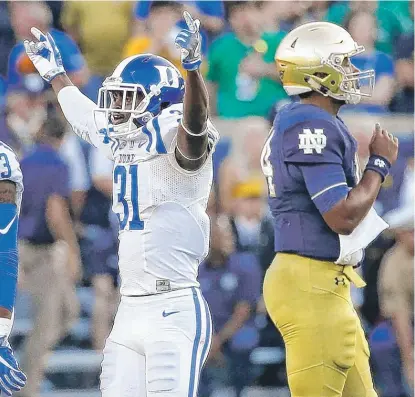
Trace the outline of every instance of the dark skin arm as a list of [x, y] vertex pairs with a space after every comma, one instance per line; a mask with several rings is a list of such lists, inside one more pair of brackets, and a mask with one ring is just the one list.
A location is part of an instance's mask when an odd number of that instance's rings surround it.
[[[370, 170], [366, 170], [361, 180], [349, 193], [347, 197], [339, 202], [330, 210], [322, 215], [327, 225], [336, 233], [344, 235], [350, 235], [367, 214], [377, 198], [382, 182], [381, 176], [377, 172]], [[369, 147], [371, 155], [377, 155], [386, 158], [391, 165], [396, 161], [398, 153], [398, 140], [386, 131], [381, 129], [379, 124], [377, 124]]]
[[73, 86], [73, 84], [69, 78], [66, 73], [65, 74], [59, 75], [54, 78], [51, 82], [52, 87], [56, 95], [58, 95], [59, 91], [65, 87], [68, 86]]
[[[15, 204], [16, 202], [16, 186], [14, 182], [3, 180], [4, 181], [0, 181], [0, 203], [8, 203]], [[2, 318], [11, 319], [12, 315], [12, 311], [11, 313], [8, 309], [1, 307], [0, 308], [0, 318]]]
[[374, 203], [381, 187], [381, 176], [374, 171], [369, 170], [364, 173], [363, 177], [357, 186], [351, 190], [346, 198], [338, 203], [330, 210], [322, 215], [327, 225], [336, 233], [344, 235], [349, 235], [367, 214]]
[[193, 171], [199, 169], [204, 163], [208, 155], [208, 140], [206, 132], [208, 115], [208, 106], [209, 102], [207, 89], [201, 74], [198, 70], [187, 72], [184, 100], [184, 112], [182, 122], [184, 126], [191, 134], [187, 133], [183, 127], [179, 124], [177, 139], [177, 145], [175, 153], [178, 164], [185, 170]]

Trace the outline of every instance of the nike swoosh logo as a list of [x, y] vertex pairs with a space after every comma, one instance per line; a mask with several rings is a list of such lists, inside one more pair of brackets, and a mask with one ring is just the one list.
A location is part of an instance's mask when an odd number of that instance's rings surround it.
[[7, 233], [11, 227], [14, 222], [15, 218], [16, 220], [16, 215], [15, 215], [8, 225], [3, 229], [0, 229], [0, 234], [7, 234]]
[[169, 316], [173, 314], [179, 313], [179, 311], [175, 311], [169, 312], [163, 311], [162, 316], [165, 317]]

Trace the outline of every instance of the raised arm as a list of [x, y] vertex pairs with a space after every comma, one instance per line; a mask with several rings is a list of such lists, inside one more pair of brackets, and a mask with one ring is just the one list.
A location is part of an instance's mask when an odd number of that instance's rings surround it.
[[369, 149], [371, 155], [362, 178], [358, 184], [348, 193], [346, 197], [336, 203], [330, 210], [323, 214], [324, 219], [331, 229], [340, 234], [350, 234], [356, 228], [372, 207], [377, 197], [382, 183], [387, 175], [392, 164], [396, 161], [398, 153], [398, 139], [386, 131], [381, 129], [380, 125], [376, 124], [375, 129]]
[[188, 171], [196, 170], [202, 166], [206, 159], [208, 154], [208, 138], [207, 134], [208, 106], [208, 93], [203, 79], [199, 69], [201, 62], [201, 37], [199, 31], [200, 20], [193, 20], [188, 12], [184, 12], [184, 17], [188, 26], [188, 30], [182, 30], [176, 38], [176, 45], [181, 49], [183, 67], [187, 70], [187, 74], [185, 86], [184, 107], [184, 113], [178, 131], [176, 153], [176, 159], [181, 167]]
[[66, 118], [73, 128], [74, 132], [83, 139], [94, 146], [98, 146], [98, 132], [96, 129], [93, 116], [93, 111], [96, 105], [79, 91], [73, 84], [67, 75], [63, 67], [61, 55], [52, 37], [49, 33], [45, 34], [36, 28], [30, 30], [37, 40], [33, 41], [25, 40], [24, 44], [26, 52], [41, 76], [46, 81], [51, 84], [57, 96], [63, 112]]

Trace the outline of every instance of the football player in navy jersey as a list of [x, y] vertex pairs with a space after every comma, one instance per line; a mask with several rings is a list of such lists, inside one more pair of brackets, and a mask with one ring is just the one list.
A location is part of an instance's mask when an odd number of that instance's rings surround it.
[[[299, 95], [301, 101], [284, 106], [277, 114], [262, 154], [262, 165], [269, 189], [269, 202], [275, 224], [275, 243], [276, 257], [267, 272], [264, 282], [264, 299], [268, 312], [285, 340], [288, 381], [292, 397], [376, 397], [369, 366], [369, 349], [360, 321], [351, 301], [350, 282], [361, 288], [365, 283], [353, 269], [362, 261], [364, 248], [387, 226], [372, 208], [382, 183], [397, 157], [398, 140], [376, 124], [370, 144], [370, 159], [361, 175], [357, 161], [357, 143], [337, 114], [343, 104], [358, 103], [362, 96], [371, 94], [374, 86], [374, 70], [359, 71], [352, 64], [352, 57], [364, 51], [342, 27], [324, 22], [304, 24], [290, 32], [279, 46], [276, 55], [277, 67], [285, 90], [290, 96]], [[360, 88], [361, 79], [369, 79], [369, 92], [363, 93]]]

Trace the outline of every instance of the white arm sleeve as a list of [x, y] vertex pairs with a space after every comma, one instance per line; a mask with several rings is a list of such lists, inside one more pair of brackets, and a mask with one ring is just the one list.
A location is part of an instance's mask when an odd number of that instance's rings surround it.
[[63, 112], [66, 118], [71, 125], [74, 132], [81, 138], [87, 142], [100, 149], [105, 151], [105, 154], [112, 159], [113, 157], [111, 149], [112, 140], [105, 140], [106, 136], [98, 131], [94, 119], [94, 109], [96, 108], [96, 104], [80, 92], [78, 88], [74, 86], [67, 86], [60, 90], [57, 97]]
[[93, 149], [90, 154], [89, 163], [91, 175], [92, 178], [112, 178], [112, 174], [113, 170], [114, 162], [103, 156], [101, 152], [95, 149]]

